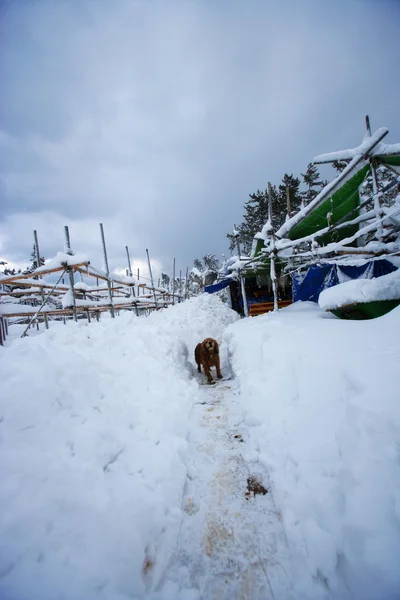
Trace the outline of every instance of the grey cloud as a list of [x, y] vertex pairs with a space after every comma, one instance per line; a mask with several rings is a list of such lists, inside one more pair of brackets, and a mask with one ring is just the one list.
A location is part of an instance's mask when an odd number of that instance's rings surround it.
[[77, 249], [98, 253], [95, 234], [84, 235], [103, 220], [113, 260], [124, 261], [123, 248], [127, 242], [140, 254], [147, 247], [168, 265], [175, 255], [184, 268], [196, 255], [226, 251], [225, 233], [241, 218], [243, 204], [249, 192], [265, 187], [268, 180], [278, 184], [284, 172], [300, 173], [315, 154], [358, 144], [363, 134], [363, 116], [369, 112], [373, 126], [389, 126], [392, 142], [400, 139], [397, 103], [399, 84], [394, 74], [399, 47], [398, 36], [399, 8], [395, 2], [268, 2], [193, 2], [80, 2], [58, 3], [45, 1], [13, 3], [6, 16], [7, 25], [1, 71], [6, 92], [1, 101], [0, 157], [2, 164], [3, 251], [15, 256], [30, 238], [29, 227], [41, 230], [49, 255], [61, 248], [51, 230], [70, 222]]

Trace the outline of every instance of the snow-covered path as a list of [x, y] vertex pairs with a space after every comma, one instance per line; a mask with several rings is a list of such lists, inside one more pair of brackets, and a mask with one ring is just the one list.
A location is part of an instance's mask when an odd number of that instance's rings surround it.
[[[269, 487], [268, 474], [256, 463], [251, 463], [251, 456], [246, 456], [246, 442], [247, 428], [244, 423], [239, 401], [239, 391], [235, 380], [221, 382], [215, 386], [201, 386], [191, 417], [191, 428], [189, 433], [188, 472], [182, 500], [182, 520], [176, 548], [159, 586], [159, 598], [205, 599], [214, 600], [292, 598], [290, 581], [280, 559], [281, 552], [286, 550], [283, 528], [270, 491], [263, 493], [263, 488], [256, 485], [258, 481], [267, 491]], [[256, 494], [247, 490], [249, 485], [261, 492]]]
[[[400, 308], [372, 322], [345, 322], [323, 313], [315, 304], [303, 303], [253, 319], [240, 319], [217, 299], [206, 294], [142, 320], [126, 313], [113, 322], [54, 324], [49, 331], [0, 349], [0, 596], [1, 600], [213, 600], [237, 599], [258, 600], [398, 600], [400, 543], [399, 462], [400, 417], [398, 385]], [[220, 342], [222, 370], [225, 379], [213, 386], [204, 385], [204, 375], [195, 373], [193, 350], [199, 341], [210, 335]], [[256, 496], [247, 493], [251, 477], [262, 487]]]

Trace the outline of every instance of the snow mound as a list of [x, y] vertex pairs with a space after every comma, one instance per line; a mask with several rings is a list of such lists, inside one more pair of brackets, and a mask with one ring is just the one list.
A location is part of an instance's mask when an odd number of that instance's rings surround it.
[[[342, 321], [324, 313], [314, 303], [297, 303], [283, 310], [243, 321], [228, 327], [223, 339], [229, 346], [233, 369], [239, 380], [245, 420], [250, 427], [249, 452], [269, 470], [275, 504], [281, 515], [293, 561], [285, 566], [296, 586], [295, 597], [309, 600], [361, 598], [365, 600], [397, 598], [400, 588], [398, 560], [400, 553], [400, 482], [399, 459], [400, 417], [398, 384], [400, 308], [377, 320], [361, 322]], [[319, 583], [319, 596], [314, 582]]]
[[188, 358], [193, 355], [194, 344], [208, 335], [220, 336], [225, 326], [238, 317], [216, 298], [206, 295], [140, 319], [131, 313], [90, 325], [72, 322], [52, 328], [41, 335], [14, 341], [9, 348], [0, 348], [0, 432], [2, 485], [0, 489], [0, 597], [15, 600], [53, 600], [61, 595], [68, 600], [90, 599], [119, 600], [144, 596], [145, 586], [142, 569], [152, 557], [157, 546], [173, 547], [181, 517], [181, 497], [186, 475], [186, 441], [189, 415], [198, 390]]
[[359, 303], [364, 303], [372, 301], [393, 300], [400, 299], [400, 270], [373, 279], [360, 279], [348, 281], [329, 288], [321, 292], [318, 302], [320, 307], [324, 310], [328, 311], [343, 306]]

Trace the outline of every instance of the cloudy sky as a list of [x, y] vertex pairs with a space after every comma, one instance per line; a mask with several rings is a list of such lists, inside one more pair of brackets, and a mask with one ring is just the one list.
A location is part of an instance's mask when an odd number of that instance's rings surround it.
[[391, 130], [386, 142], [400, 142], [398, 58], [400, 54], [400, 2], [394, 0], [113, 0], [0, 0], [0, 258], [24, 267], [29, 261], [34, 229], [38, 230], [42, 254], [48, 258], [63, 248], [63, 225], [69, 225], [74, 250], [87, 253], [96, 266], [102, 263], [98, 222], [104, 222], [111, 267], [125, 267], [124, 245], [128, 244], [135, 267], [143, 264], [147, 247], [157, 268], [171, 272], [173, 256], [183, 271], [195, 258], [209, 252], [228, 254], [225, 234], [240, 220], [248, 194], [267, 185], [267, 181], [278, 184], [285, 172], [300, 174], [315, 155], [357, 145], [364, 135], [364, 116], [369, 113], [373, 130], [384, 125]]

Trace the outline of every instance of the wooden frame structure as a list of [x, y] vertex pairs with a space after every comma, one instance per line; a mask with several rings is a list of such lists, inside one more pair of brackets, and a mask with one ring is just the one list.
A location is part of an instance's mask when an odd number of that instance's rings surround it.
[[[400, 256], [400, 204], [385, 207], [381, 203], [382, 196], [390, 189], [400, 185], [400, 144], [387, 145], [382, 143], [389, 130], [383, 127], [372, 134], [368, 115], [366, 121], [366, 134], [362, 143], [353, 149], [318, 156], [312, 161], [316, 164], [344, 161], [346, 165], [342, 172], [322, 189], [315, 199], [300, 209], [298, 213], [290, 218], [290, 197], [287, 201], [288, 215], [286, 222], [275, 233], [272, 227], [271, 215], [272, 201], [271, 187], [268, 183], [269, 197], [269, 217], [261, 232], [255, 236], [252, 256], [241, 260], [238, 252], [240, 268], [236, 265], [231, 271], [243, 277], [259, 269], [269, 272], [274, 297], [273, 310], [277, 310], [283, 301], [279, 300], [276, 271], [277, 260], [287, 263], [284, 272], [289, 275], [294, 272], [328, 260], [339, 261], [347, 256], [367, 258]], [[377, 170], [381, 165], [397, 177], [390, 183], [383, 187], [378, 183]], [[360, 188], [368, 178], [372, 178], [372, 194], [364, 201], [360, 195]], [[259, 314], [272, 310], [270, 302], [250, 306], [250, 315]]]
[[[159, 287], [155, 287], [152, 274], [149, 252], [146, 250], [152, 285], [140, 282], [138, 269], [137, 276], [133, 276], [128, 247], [126, 247], [129, 268], [125, 277], [110, 273], [109, 268], [103, 225], [100, 224], [101, 235], [106, 271], [96, 269], [87, 258], [73, 253], [71, 247], [68, 227], [65, 227], [65, 254], [60, 253], [46, 265], [39, 267], [32, 272], [14, 274], [0, 278], [0, 344], [3, 344], [8, 332], [8, 319], [28, 325], [22, 335], [27, 335], [28, 329], [33, 325], [43, 322], [49, 328], [49, 319], [64, 320], [87, 318], [89, 323], [93, 317], [99, 320], [102, 313], [108, 312], [113, 318], [122, 311], [135, 311], [137, 316], [149, 313], [154, 310], [163, 309], [190, 296], [186, 280], [184, 296], [173, 287], [172, 291]], [[36, 263], [40, 264], [40, 257], [37, 232], [34, 232]], [[96, 279], [96, 286], [89, 286], [83, 282], [83, 276]], [[44, 279], [48, 275], [60, 275], [55, 284]], [[12, 299], [28, 304], [24, 310], [24, 304], [13, 304]], [[67, 278], [69, 284], [60, 283], [63, 277]], [[81, 281], [74, 282], [79, 277]]]

